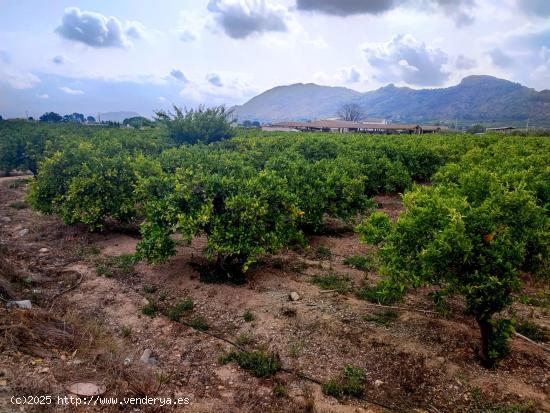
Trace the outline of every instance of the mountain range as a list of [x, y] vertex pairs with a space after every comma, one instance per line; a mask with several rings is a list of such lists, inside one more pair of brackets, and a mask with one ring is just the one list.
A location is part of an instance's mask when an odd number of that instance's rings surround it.
[[361, 93], [348, 88], [323, 86], [311, 83], [305, 84], [301, 83], [273, 88], [251, 99], [244, 104], [233, 108], [236, 118], [240, 121], [259, 121], [263, 123], [290, 120], [311, 120], [334, 117], [344, 104], [355, 103], [361, 106], [363, 112], [369, 117], [382, 117], [394, 122], [415, 122], [419, 123], [446, 122], [477, 123], [496, 124], [500, 123], [523, 124], [529, 120], [531, 125], [550, 126], [550, 90], [537, 91], [520, 84], [490, 76], [477, 75], [464, 78], [458, 85], [446, 88], [417, 90], [406, 87], [397, 87], [391, 84], [372, 91]]

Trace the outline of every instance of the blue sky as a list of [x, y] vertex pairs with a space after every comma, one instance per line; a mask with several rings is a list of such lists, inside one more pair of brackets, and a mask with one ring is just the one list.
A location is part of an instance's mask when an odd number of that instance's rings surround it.
[[516, 81], [539, 90], [550, 88], [550, 0], [174, 0], [60, 1], [0, 0], [0, 116], [21, 117], [27, 111], [34, 116], [52, 110], [63, 114], [77, 111], [87, 114], [119, 110], [134, 111], [150, 117], [154, 109], [167, 109], [172, 103], [182, 106], [240, 104], [262, 91], [278, 85], [305, 82], [348, 87], [361, 91], [372, 90], [388, 83], [416, 88], [450, 86], [469, 74], [488, 74]]

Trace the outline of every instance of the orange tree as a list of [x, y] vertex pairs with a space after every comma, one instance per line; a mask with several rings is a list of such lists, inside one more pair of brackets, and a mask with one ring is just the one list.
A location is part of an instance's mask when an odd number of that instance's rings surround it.
[[503, 180], [498, 174], [479, 167], [465, 166], [456, 183], [439, 184], [433, 187], [417, 187], [403, 197], [405, 210], [395, 223], [391, 223], [388, 217], [380, 213], [373, 214], [358, 227], [365, 241], [382, 244], [380, 252], [387, 277], [370, 294], [370, 298], [379, 297], [383, 302], [398, 299], [408, 287], [429, 284], [441, 286], [440, 294], [458, 293], [466, 298], [466, 312], [475, 318], [481, 332], [481, 353], [484, 365], [491, 366], [508, 351], [508, 339], [513, 329], [512, 321], [499, 315], [512, 301], [512, 293], [520, 287], [519, 271], [543, 268], [548, 262], [550, 237], [550, 222], [546, 210], [532, 191], [525, 190], [519, 180], [515, 185]]

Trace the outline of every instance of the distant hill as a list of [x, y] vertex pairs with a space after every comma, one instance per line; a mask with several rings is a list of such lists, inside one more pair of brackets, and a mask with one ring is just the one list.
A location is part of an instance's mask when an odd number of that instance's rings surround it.
[[550, 125], [550, 89], [539, 92], [516, 83], [490, 76], [477, 76], [465, 77], [460, 84], [446, 88], [417, 90], [405, 87], [397, 87], [391, 84], [373, 91], [361, 93], [346, 88], [321, 86], [313, 84], [299, 84], [275, 87], [251, 99], [243, 105], [234, 108], [238, 119], [265, 122], [288, 120], [306, 120], [333, 117], [343, 104], [353, 102], [358, 103], [370, 117], [384, 117], [396, 122], [432, 122], [458, 119], [462, 121], [491, 123], [506, 122], [524, 122], [529, 118], [532, 125]]
[[100, 115], [101, 121], [106, 122], [118, 122], [122, 123], [125, 119], [134, 117], [141, 116], [140, 114], [136, 112], [131, 112], [122, 111], [118, 112], [112, 112], [100, 113]]
[[279, 86], [269, 90], [253, 98], [243, 105], [235, 107], [235, 112], [239, 120], [257, 120], [262, 122], [284, 120], [307, 120], [334, 116], [337, 111], [342, 104], [359, 99], [363, 95], [356, 91], [342, 87], [321, 86], [312, 83], [306, 84], [301, 83], [288, 86]]

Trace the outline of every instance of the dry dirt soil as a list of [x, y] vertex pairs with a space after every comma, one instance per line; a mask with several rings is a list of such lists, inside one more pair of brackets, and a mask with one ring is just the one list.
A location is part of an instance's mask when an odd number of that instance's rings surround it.
[[[266, 258], [249, 272], [245, 285], [203, 283], [196, 269], [201, 263], [205, 239], [195, 239], [191, 246], [180, 245], [177, 255], [164, 265], [130, 264], [127, 255], [133, 253], [139, 237], [135, 230], [116, 228], [96, 235], [79, 226], [67, 227], [56, 218], [34, 212], [24, 204], [26, 186], [20, 177], [0, 179], [0, 318], [0, 411], [79, 411], [292, 412], [494, 412], [550, 411], [550, 352], [516, 337], [511, 344], [511, 354], [494, 369], [482, 368], [477, 357], [479, 336], [476, 325], [462, 313], [463, 303], [457, 297], [449, 301], [445, 312], [438, 311], [425, 288], [410, 293], [388, 321], [379, 315], [384, 310], [357, 298], [354, 292], [365, 282], [374, 282], [379, 276], [375, 270], [359, 271], [342, 264], [345, 257], [372, 253], [372, 248], [360, 243], [358, 236], [349, 230], [310, 238], [310, 247]], [[95, 406], [14, 406], [10, 401], [11, 395], [67, 395], [67, 386], [84, 380], [105, 387], [104, 396], [188, 397], [191, 404], [177, 407]], [[225, 339], [251, 350], [261, 348], [277, 354], [284, 369], [268, 379], [257, 378], [233, 362], [223, 365], [218, 362], [219, 355], [233, 347]], [[338, 400], [323, 394], [320, 384], [337, 376], [349, 364], [365, 369], [364, 398], [345, 397]], [[324, 291], [310, 281], [312, 276], [332, 273], [350, 277], [350, 292]], [[515, 304], [512, 310], [548, 327], [550, 323], [548, 308]], [[167, 309], [187, 298], [192, 298], [195, 307], [182, 316], [184, 323], [168, 319]], [[378, 196], [379, 206], [395, 218], [402, 207], [399, 196]], [[7, 309], [4, 300], [32, 299], [32, 310]], [[198, 319], [209, 326], [206, 332], [187, 326]], [[159, 309], [154, 316], [143, 315], [143, 308], [152, 303]], [[146, 363], [139, 360], [145, 349], [150, 349], [152, 358]], [[530, 284], [527, 294], [536, 294], [542, 287]], [[295, 302], [288, 298], [292, 291], [300, 296]], [[254, 320], [244, 321], [247, 310]]]

